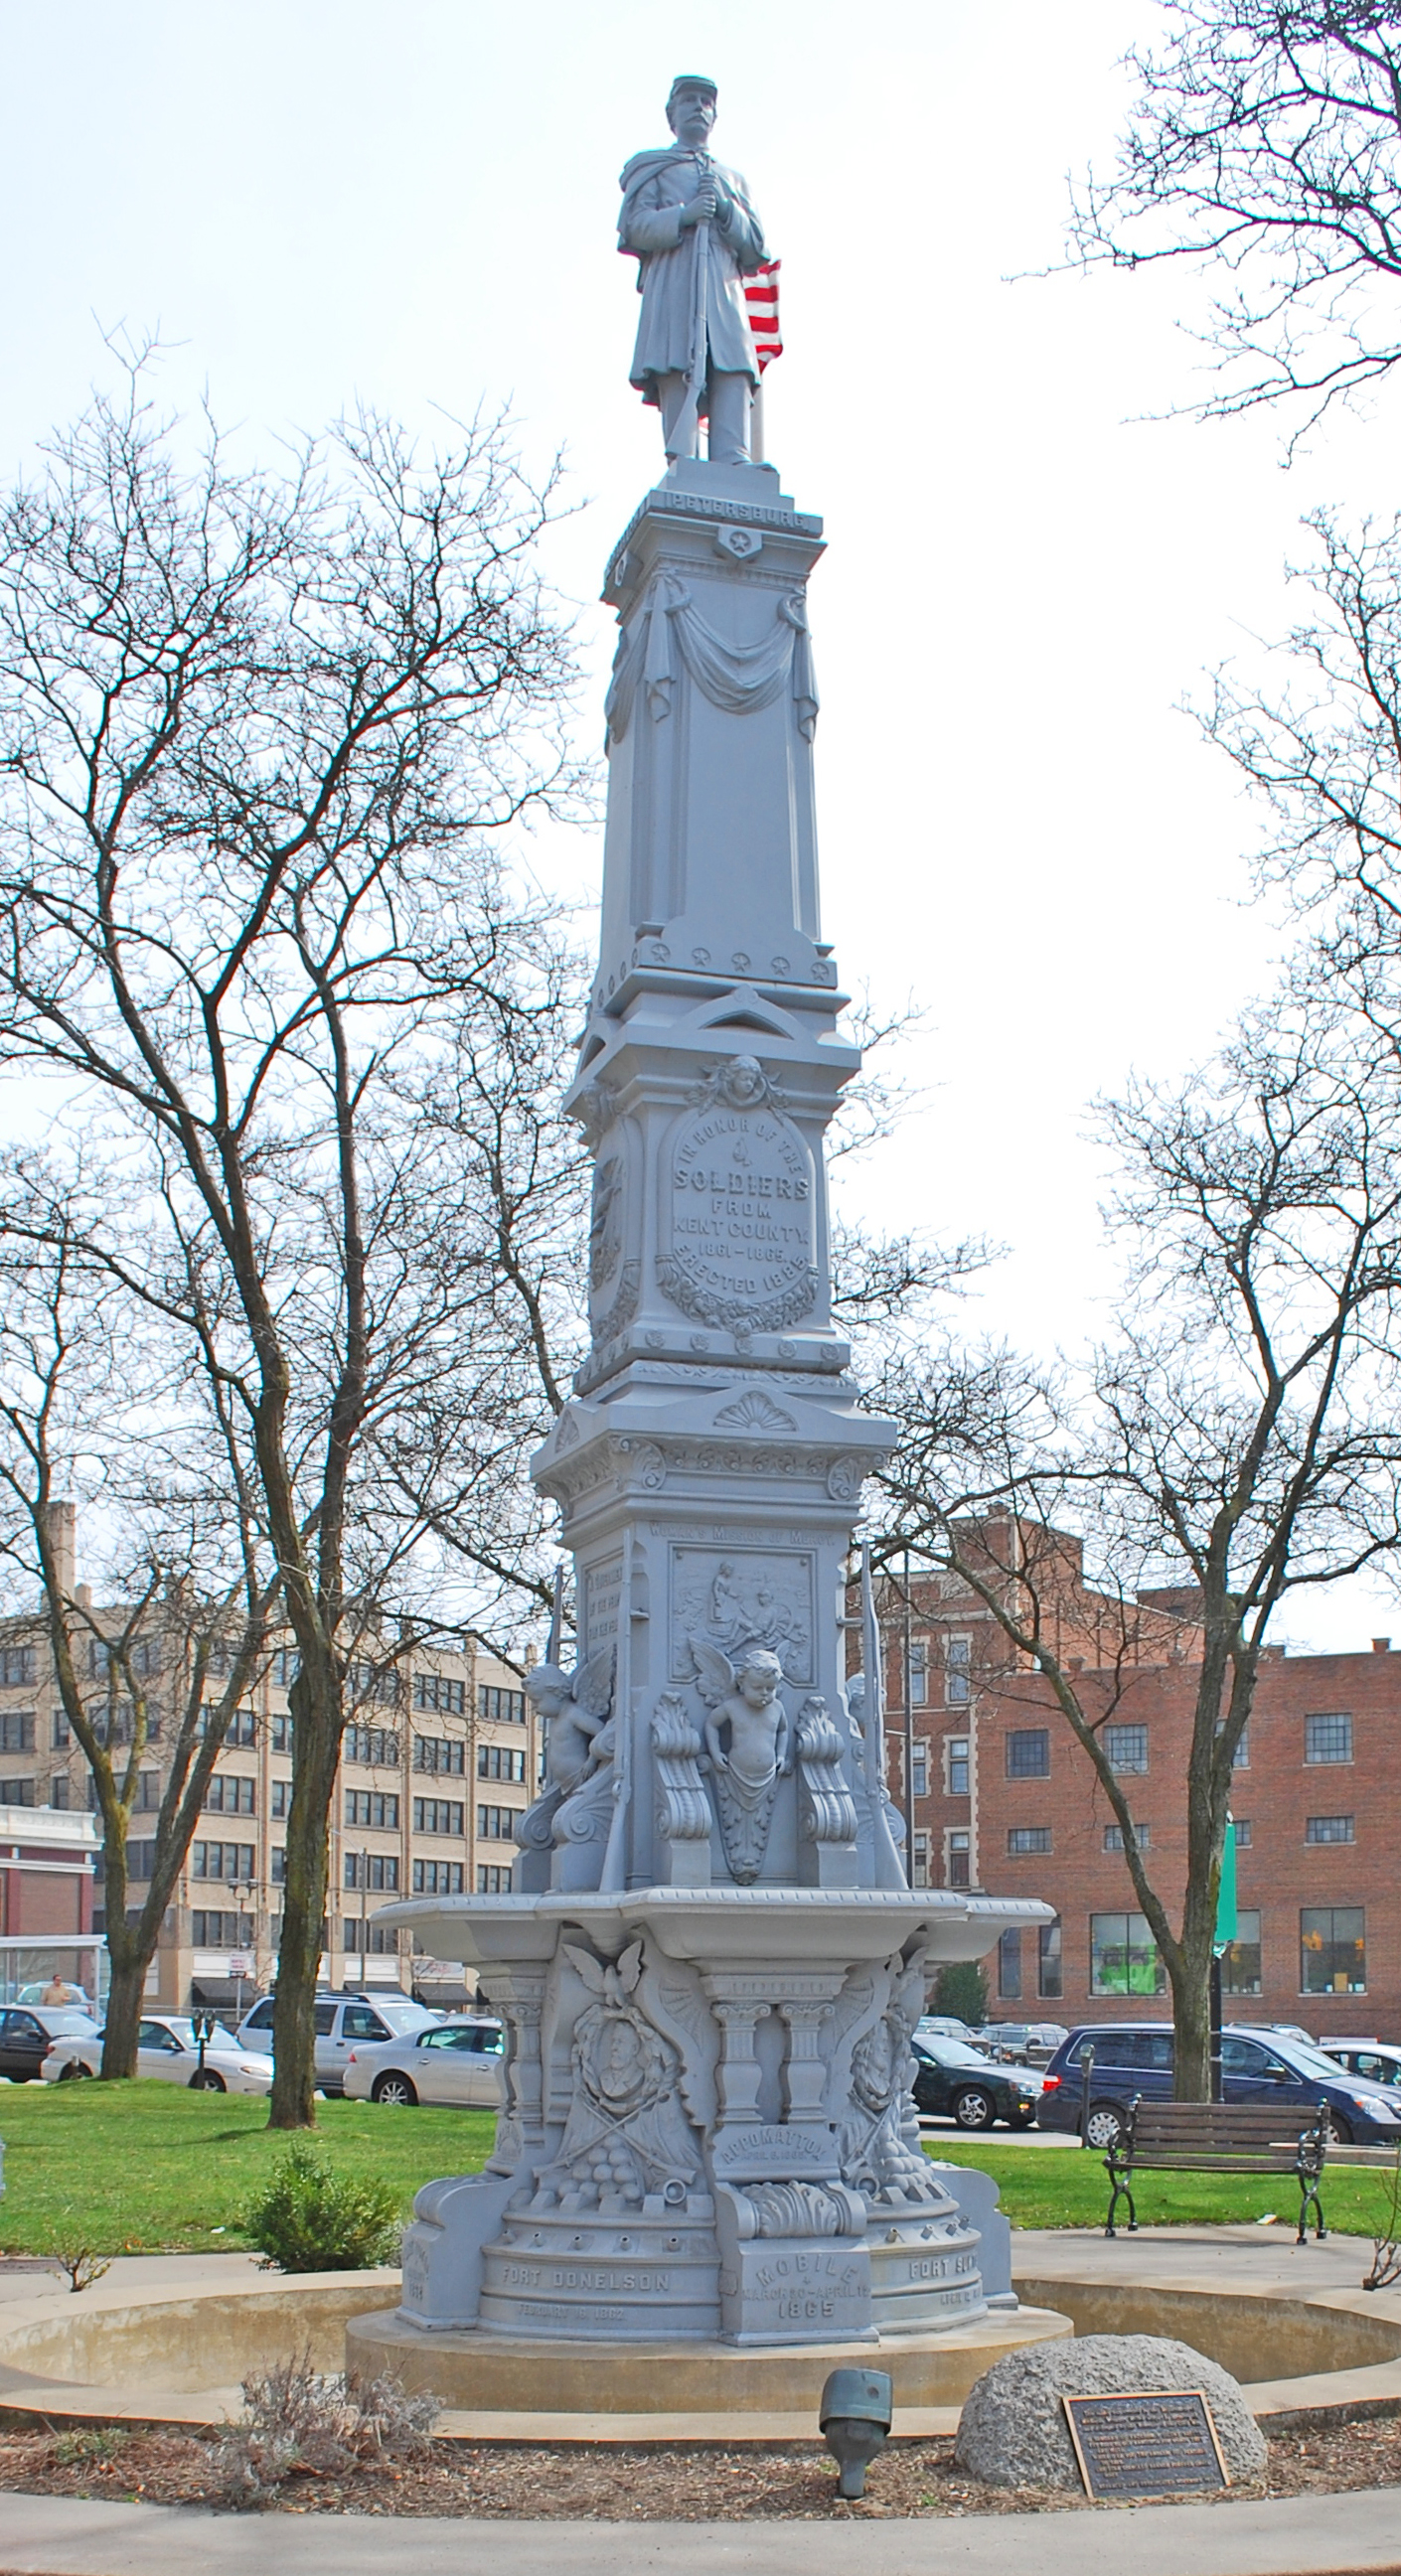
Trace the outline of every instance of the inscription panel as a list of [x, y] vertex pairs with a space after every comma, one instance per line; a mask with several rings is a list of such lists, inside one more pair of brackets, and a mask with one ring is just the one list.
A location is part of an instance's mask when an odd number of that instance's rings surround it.
[[584, 1569], [584, 1651], [586, 1658], [617, 1639], [623, 1575], [623, 1560], [620, 1553]]
[[1205, 2394], [1199, 2390], [1086, 2396], [1063, 2395], [1062, 2402], [1086, 2491], [1092, 2497], [1131, 2498], [1219, 2490], [1230, 2483]]
[[790, 1120], [770, 1105], [747, 1110], [721, 1100], [683, 1120], [673, 1138], [668, 1179], [669, 1223], [658, 1274], [665, 1293], [683, 1311], [718, 1328], [777, 1331], [807, 1313], [815, 1302], [814, 1167], [806, 1143]]

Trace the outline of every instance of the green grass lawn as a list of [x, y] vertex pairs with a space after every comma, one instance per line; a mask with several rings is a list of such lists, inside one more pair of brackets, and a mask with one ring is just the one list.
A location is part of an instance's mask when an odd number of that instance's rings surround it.
[[[263, 2099], [197, 2094], [155, 2081], [0, 2087], [0, 2136], [5, 2140], [5, 2195], [0, 2201], [0, 2251], [35, 2254], [82, 2244], [96, 2254], [235, 2250], [244, 2244], [237, 2220], [246, 2200], [288, 2146], [286, 2134], [269, 2132]], [[350, 2171], [372, 2169], [392, 2180], [406, 2215], [417, 2187], [434, 2176], [480, 2170], [490, 2149], [495, 2115], [482, 2111], [419, 2108], [397, 2112], [333, 2100], [319, 2104], [316, 2135], [332, 2164]], [[937, 2160], [978, 2165], [995, 2176], [1014, 2227], [1103, 2227], [1108, 2188], [1101, 2161], [1095, 2154], [939, 2138], [926, 2143]], [[1138, 2196], [1142, 2224], [1250, 2222], [1271, 2210], [1292, 2223], [1298, 2199], [1290, 2176], [1241, 2179], [1171, 2174], [1143, 2176]], [[1330, 2229], [1370, 2237], [1384, 2226], [1387, 2174], [1338, 2166], [1324, 2177], [1324, 2204]]]
[[[247, 2096], [198, 2094], [160, 2081], [0, 2087], [0, 2137], [5, 2141], [5, 2194], [0, 2200], [0, 2251], [41, 2254], [60, 2244], [81, 2243], [100, 2254], [236, 2250], [245, 2243], [237, 2222], [245, 2202], [288, 2147], [287, 2134], [268, 2131], [266, 2100]], [[374, 2170], [394, 2182], [406, 2216], [416, 2189], [437, 2175], [480, 2170], [491, 2147], [495, 2115], [486, 2111], [420, 2108], [392, 2112], [344, 2101], [318, 2102], [316, 2136], [333, 2165], [351, 2171]]]

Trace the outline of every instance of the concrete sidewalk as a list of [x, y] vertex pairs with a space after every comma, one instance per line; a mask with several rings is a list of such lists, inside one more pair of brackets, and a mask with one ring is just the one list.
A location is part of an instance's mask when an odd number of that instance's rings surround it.
[[935, 2576], [1021, 2576], [1028, 2567], [1045, 2576], [1220, 2576], [1400, 2576], [1401, 2489], [1258, 2504], [1135, 2508], [1130, 2532], [1120, 2511], [908, 2521], [626, 2523], [278, 2515], [219, 2516], [193, 2510], [5, 2495], [0, 2526], [0, 2576], [264, 2576], [272, 2564], [281, 2576], [382, 2576], [386, 2565], [411, 2558], [415, 2576], [462, 2576], [463, 2567], [489, 2561], [495, 2576], [557, 2576], [563, 2562], [574, 2576]]

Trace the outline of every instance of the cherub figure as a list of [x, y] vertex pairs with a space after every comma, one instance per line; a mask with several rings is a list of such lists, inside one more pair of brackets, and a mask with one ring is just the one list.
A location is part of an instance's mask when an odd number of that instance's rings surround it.
[[788, 1715], [778, 1691], [784, 1672], [778, 1656], [764, 1649], [749, 1648], [738, 1670], [717, 1646], [693, 1637], [690, 1647], [698, 1668], [698, 1686], [708, 1711], [704, 1729], [706, 1761], [714, 1782], [723, 1846], [732, 1876], [741, 1884], [754, 1881], [762, 1864], [779, 1780], [793, 1768], [792, 1735]]
[[609, 1745], [599, 1743], [612, 1703], [615, 1650], [610, 1643], [568, 1673], [555, 1662], [542, 1662], [525, 1677], [524, 1691], [544, 1723], [546, 1779], [563, 1796], [582, 1783], [607, 1757]]

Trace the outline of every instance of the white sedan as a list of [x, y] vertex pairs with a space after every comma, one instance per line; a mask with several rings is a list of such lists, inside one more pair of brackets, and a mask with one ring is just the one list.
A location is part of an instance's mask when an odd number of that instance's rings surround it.
[[[137, 2074], [205, 2091], [266, 2095], [272, 2087], [271, 2059], [243, 2049], [221, 2026], [205, 2042], [202, 2062], [193, 2022], [186, 2016], [143, 2017], [138, 2030]], [[101, 2067], [102, 2033], [58, 2039], [42, 2063], [43, 2079], [51, 2082], [98, 2076]]]
[[502, 2097], [501, 2074], [503, 2035], [499, 2021], [476, 2019], [443, 2023], [393, 2041], [353, 2048], [346, 2067], [344, 2089], [347, 2098], [372, 2101], [387, 2107], [413, 2106], [420, 2103], [499, 2108]]

